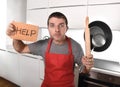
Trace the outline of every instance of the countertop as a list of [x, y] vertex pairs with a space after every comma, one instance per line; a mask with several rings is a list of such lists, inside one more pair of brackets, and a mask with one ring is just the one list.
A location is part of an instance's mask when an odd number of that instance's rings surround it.
[[115, 76], [120, 77], [120, 72], [116, 72], [108, 70], [106, 70], [98, 68], [93, 67], [91, 70], [92, 71], [98, 72], [101, 73], [107, 74]]
[[25, 53], [19, 53], [14, 50], [15, 49], [10, 49], [4, 50], [6, 49], [0, 49], [0, 51], [3, 51], [15, 54], [18, 54], [22, 56], [26, 56], [31, 58], [43, 60], [42, 56], [36, 55]]

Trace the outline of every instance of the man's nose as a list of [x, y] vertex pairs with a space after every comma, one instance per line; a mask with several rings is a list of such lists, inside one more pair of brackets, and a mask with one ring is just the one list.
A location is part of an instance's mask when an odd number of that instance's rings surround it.
[[55, 29], [56, 32], [58, 32], [60, 28], [58, 27], [60, 26], [56, 26]]

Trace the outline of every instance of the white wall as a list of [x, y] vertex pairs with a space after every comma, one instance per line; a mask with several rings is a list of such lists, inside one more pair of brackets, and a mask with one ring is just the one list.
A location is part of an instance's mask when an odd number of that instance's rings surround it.
[[[15, 21], [20, 22], [24, 22], [25, 24], [26, 20], [26, 12], [27, 0], [7, 0], [7, 21], [6, 26], [8, 26], [8, 24], [14, 20]], [[7, 38], [6, 42], [7, 44], [6, 49], [9, 49], [12, 45], [12, 39], [10, 39], [7, 35], [6, 39]]]
[[11, 22], [13, 20], [17, 21], [26, 22], [26, 4], [27, 0], [7, 0], [7, 23]]
[[6, 28], [6, 23], [7, 17], [6, 19], [7, 15], [7, 0], [1, 0], [0, 5], [0, 12], [1, 10], [0, 17], [0, 41], [1, 39], [0, 44], [0, 48], [5, 49], [6, 37], [6, 32], [5, 34]]
[[7, 49], [10, 44], [12, 44], [12, 43], [11, 39], [7, 36], [6, 35], [6, 30], [8, 26], [8, 25], [11, 21], [16, 20], [14, 21], [26, 22], [26, 6], [27, 0], [1, 0], [0, 7], [1, 14], [0, 19], [0, 41], [1, 39], [0, 45], [0, 49]]
[[[6, 37], [5, 30], [6, 32], [6, 28], [8, 24], [9, 23], [13, 20], [17, 21], [26, 22], [26, 8], [27, 0], [1, 0], [0, 10], [2, 11], [0, 21], [0, 39], [2, 40], [0, 46], [0, 48], [6, 48], [6, 42], [7, 44], [7, 49], [9, 49], [9, 47], [12, 47], [12, 42], [10, 38], [9, 37]], [[94, 52], [93, 52], [96, 58], [99, 58], [104, 59], [104, 58], [108, 60], [120, 61], [118, 54], [118, 49], [116, 48], [120, 46], [120, 45], [116, 44], [115, 40], [118, 41], [115, 39], [119, 39], [118, 34], [115, 34], [113, 35], [113, 41], [111, 46], [105, 51], [100, 53]], [[84, 48], [84, 41], [83, 37], [80, 37], [84, 35], [79, 36], [81, 35], [79, 35], [80, 33], [83, 34], [80, 29], [77, 29], [73, 30], [69, 30], [67, 34], [75, 39], [76, 41], [81, 43], [82, 45], [83, 43], [83, 50]], [[90, 13], [94, 13], [98, 10], [92, 9], [90, 9], [90, 7], [92, 8], [93, 6], [89, 6], [89, 16], [90, 14]], [[111, 5], [105, 4], [104, 5], [105, 6], [109, 6], [110, 7], [114, 5], [116, 7], [113, 10], [117, 8], [116, 6], [119, 6], [120, 8], [120, 4], [115, 4]], [[96, 4], [95, 5], [95, 6], [100, 8], [103, 7], [103, 5]], [[42, 35], [44, 35], [47, 33], [43, 31], [45, 30], [42, 30], [42, 31], [41, 37], [43, 37]], [[116, 17], [116, 21], [114, 18], [114, 22], [117, 21], [115, 22], [119, 23], [117, 18], [118, 18], [120, 17]], [[96, 18], [97, 17], [96, 14], [93, 18]], [[92, 2], [89, 2], [89, 3], [94, 5]], [[35, 15], [32, 15], [34, 16], [31, 16], [32, 19]], [[92, 20], [92, 16], [91, 18], [90, 16], [90, 20]], [[118, 30], [120, 29], [116, 28], [114, 29]], [[41, 10], [41, 9], [40, 9], [39, 9], [36, 11]], [[111, 24], [110, 26], [113, 25], [115, 24]], [[105, 16], [104, 14], [102, 17]], [[44, 9], [42, 9], [42, 10], [46, 10]], [[112, 16], [111, 19], [113, 19]], [[38, 17], [37, 20], [39, 20]], [[110, 9], [112, 8], [107, 8]], [[118, 36], [114, 36], [115, 35], [116, 35]], [[116, 55], [115, 57], [113, 56]], [[7, 5], [6, 3], [7, 1]], [[34, 2], [33, 4], [35, 4]], [[33, 9], [32, 11], [34, 11]], [[81, 16], [80, 14], [79, 16]], [[74, 23], [76, 23], [75, 21]], [[74, 34], [73, 32], [74, 30]], [[117, 32], [119, 33], [119, 31]], [[7, 38], [7, 40], [5, 39]], [[81, 40], [82, 38], [82, 42]], [[116, 1], [117, 3], [117, 0]], [[48, 33], [47, 34], [48, 36]]]

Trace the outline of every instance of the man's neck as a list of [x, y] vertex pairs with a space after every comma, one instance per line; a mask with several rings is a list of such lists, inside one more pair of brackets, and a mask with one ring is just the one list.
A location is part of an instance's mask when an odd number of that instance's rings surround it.
[[54, 43], [58, 45], [61, 45], [65, 43], [66, 41], [66, 37], [65, 37], [61, 40], [53, 40]]

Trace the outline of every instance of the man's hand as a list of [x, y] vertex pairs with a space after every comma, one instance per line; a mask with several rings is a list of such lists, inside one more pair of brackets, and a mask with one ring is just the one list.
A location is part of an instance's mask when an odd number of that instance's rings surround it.
[[11, 36], [15, 34], [15, 30], [16, 30], [15, 26], [11, 23], [10, 23], [7, 29], [6, 34], [9, 36]]
[[86, 70], [85, 71], [89, 72], [92, 67], [93, 67], [94, 63], [93, 59], [93, 55], [92, 54], [88, 56], [83, 56], [82, 58], [82, 62], [85, 67]]

